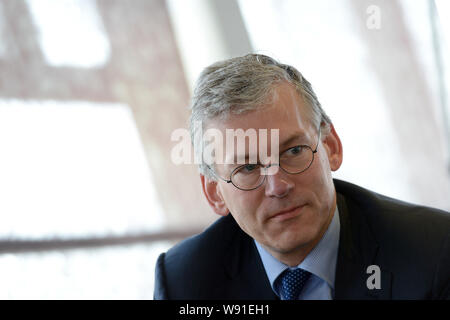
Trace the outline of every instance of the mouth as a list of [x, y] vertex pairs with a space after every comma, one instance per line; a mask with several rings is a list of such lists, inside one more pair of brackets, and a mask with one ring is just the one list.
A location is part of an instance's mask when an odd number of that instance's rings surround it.
[[270, 221], [274, 221], [279, 222], [294, 218], [300, 215], [302, 211], [303, 207], [305, 207], [305, 205], [301, 205], [299, 206], [293, 207], [279, 212], [273, 215], [269, 218]]

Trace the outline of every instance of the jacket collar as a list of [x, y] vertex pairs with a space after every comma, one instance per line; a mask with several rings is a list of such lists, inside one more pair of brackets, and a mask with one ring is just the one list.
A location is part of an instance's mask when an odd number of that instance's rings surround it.
[[241, 230], [235, 221], [233, 221], [236, 225], [235, 233], [229, 245], [227, 252], [224, 256], [223, 264], [227, 278], [230, 279], [228, 283], [224, 284], [223, 288], [218, 288], [218, 290], [225, 291], [225, 296], [232, 298], [230, 299], [247, 300], [251, 299], [260, 300], [273, 300], [278, 298], [273, 291], [264, 269], [264, 267], [256, 248], [253, 239]]
[[363, 209], [358, 206], [350, 199], [345, 197], [341, 194], [337, 192], [337, 202], [340, 218], [341, 225], [335, 285], [335, 299], [391, 299], [391, 273], [385, 270], [381, 270], [381, 289], [369, 289], [367, 285], [367, 281], [373, 272], [367, 273], [367, 268], [371, 265], [376, 265], [376, 261], [379, 249], [379, 246], [367, 222]]

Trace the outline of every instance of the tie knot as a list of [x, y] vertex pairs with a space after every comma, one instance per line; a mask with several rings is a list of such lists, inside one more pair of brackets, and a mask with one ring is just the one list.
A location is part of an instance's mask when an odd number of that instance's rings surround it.
[[281, 281], [280, 286], [281, 284], [280, 290], [281, 298], [287, 300], [294, 300], [298, 299], [300, 293], [311, 274], [311, 273], [307, 271], [300, 268], [297, 268], [293, 270], [288, 269], [283, 272], [280, 276]]

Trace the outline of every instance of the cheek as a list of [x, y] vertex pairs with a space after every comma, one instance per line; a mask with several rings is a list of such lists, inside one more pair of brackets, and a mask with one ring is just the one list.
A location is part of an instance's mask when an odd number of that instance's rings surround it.
[[239, 192], [233, 192], [228, 194], [226, 201], [229, 210], [236, 221], [242, 230], [253, 237], [258, 237], [261, 225], [261, 221], [259, 221], [258, 217], [258, 213], [262, 204], [260, 192], [254, 191], [242, 191], [235, 189]]
[[320, 157], [315, 158], [313, 163], [309, 170], [308, 178], [303, 180], [299, 181], [305, 189], [311, 191], [313, 199], [314, 199], [315, 205], [320, 211], [328, 209], [330, 201], [332, 201], [334, 186], [327, 155], [322, 153]]
[[252, 216], [251, 212], [254, 212], [257, 201], [255, 198], [256, 193], [253, 191], [243, 191], [238, 189], [231, 185], [227, 185], [221, 191], [226, 205], [230, 212], [232, 212], [234, 217], [243, 218], [247, 217]]
[[320, 153], [314, 161], [313, 165], [315, 165], [316, 179], [322, 183], [320, 184], [328, 184], [332, 181], [331, 170], [329, 161], [328, 156], [325, 149], [321, 148], [318, 153]]

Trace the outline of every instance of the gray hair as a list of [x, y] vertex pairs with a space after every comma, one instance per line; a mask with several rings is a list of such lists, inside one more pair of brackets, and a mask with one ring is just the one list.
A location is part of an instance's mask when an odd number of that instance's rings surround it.
[[209, 121], [215, 119], [224, 119], [231, 114], [241, 114], [258, 109], [268, 100], [275, 84], [286, 81], [294, 85], [297, 91], [309, 107], [310, 119], [315, 128], [321, 128], [323, 138], [329, 134], [331, 121], [322, 108], [310, 84], [296, 68], [280, 63], [268, 56], [257, 54], [249, 54], [244, 56], [233, 58], [215, 63], [204, 69], [198, 78], [191, 102], [190, 133], [197, 159], [200, 159], [199, 172], [210, 179], [216, 180], [207, 168], [204, 162], [202, 153], [204, 141], [201, 135], [205, 124]]

